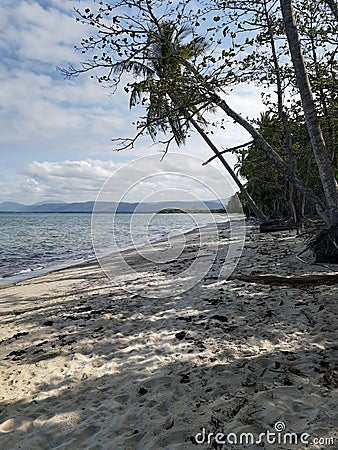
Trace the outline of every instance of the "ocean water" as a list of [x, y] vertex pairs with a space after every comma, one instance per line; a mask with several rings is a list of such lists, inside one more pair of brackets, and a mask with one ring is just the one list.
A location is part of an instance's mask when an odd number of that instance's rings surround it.
[[[0, 285], [6, 283], [35, 276], [58, 268], [95, 258], [96, 254], [102, 254], [130, 248], [158, 240], [205, 225], [214, 221], [223, 221], [227, 219], [226, 215], [196, 214], [118, 214], [114, 216], [109, 214], [97, 214], [92, 222], [92, 215], [84, 213], [52, 214], [0, 213]], [[92, 237], [94, 237], [95, 251], [93, 247]]]

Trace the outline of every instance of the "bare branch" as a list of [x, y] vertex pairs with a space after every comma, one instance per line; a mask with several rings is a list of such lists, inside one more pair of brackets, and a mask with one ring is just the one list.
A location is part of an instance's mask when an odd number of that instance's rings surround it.
[[[239, 149], [244, 148], [254, 143], [254, 141], [253, 140], [243, 144], [230, 148], [226, 149], [218, 153], [221, 154], [219, 155], [226, 153], [234, 151]], [[203, 163], [202, 162], [202, 166], [204, 166], [208, 164], [212, 161], [218, 157], [218, 155], [215, 155], [213, 156]]]

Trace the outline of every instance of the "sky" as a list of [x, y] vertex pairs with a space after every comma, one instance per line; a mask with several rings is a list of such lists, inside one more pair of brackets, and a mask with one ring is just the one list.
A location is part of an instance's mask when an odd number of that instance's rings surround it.
[[[92, 1], [66, 0], [1, 0], [0, 11], [0, 168], [0, 201], [15, 201], [27, 204], [43, 201], [65, 201], [69, 202], [95, 200], [108, 179], [128, 191], [129, 187], [151, 175], [171, 171], [186, 174], [185, 191], [180, 193], [182, 200], [189, 199], [192, 189], [200, 197], [209, 196], [210, 192], [197, 189], [189, 180], [200, 179], [211, 186], [216, 186], [227, 198], [234, 192], [234, 184], [229, 177], [224, 178], [224, 169], [216, 162], [212, 163], [220, 171], [208, 174], [210, 165], [190, 164], [189, 154], [206, 161], [212, 153], [197, 134], [193, 134], [184, 147], [177, 149], [174, 144], [170, 150], [187, 156], [187, 164], [179, 157], [176, 166], [174, 154], [170, 156], [167, 164], [161, 160], [161, 149], [146, 138], [137, 142], [134, 149], [115, 152], [112, 139], [119, 137], [133, 137], [135, 131], [131, 122], [137, 118], [136, 111], [129, 111], [127, 94], [121, 89], [112, 95], [87, 74], [70, 80], [65, 78], [56, 70], [57, 66], [66, 67], [68, 63], [80, 63], [84, 56], [75, 49], [89, 29], [75, 21], [74, 7], [84, 7]], [[229, 95], [227, 101], [232, 107], [246, 116], [255, 117], [264, 109], [258, 89], [249, 85], [240, 85]], [[229, 120], [225, 130], [216, 130], [213, 136], [214, 143], [221, 149], [234, 146], [250, 140], [247, 133]], [[145, 196], [158, 190], [161, 194], [161, 199], [170, 199], [172, 178], [156, 176], [146, 189], [134, 189], [130, 201], [141, 201]], [[227, 157], [232, 166], [235, 161], [234, 157]]]

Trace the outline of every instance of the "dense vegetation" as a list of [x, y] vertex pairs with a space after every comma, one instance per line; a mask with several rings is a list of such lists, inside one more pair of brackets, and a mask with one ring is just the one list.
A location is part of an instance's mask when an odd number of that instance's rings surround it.
[[[81, 49], [88, 59], [79, 67], [70, 66], [62, 71], [65, 76], [72, 76], [87, 72], [94, 73], [99, 83], [107, 84], [114, 90], [121, 83], [130, 95], [130, 107], [142, 108], [134, 137], [126, 139], [115, 138], [119, 149], [132, 148], [139, 137], [148, 133], [154, 141], [162, 144], [166, 153], [174, 140], [179, 145], [185, 144], [191, 129], [196, 130], [238, 185], [245, 207], [263, 222], [275, 218], [303, 222], [316, 215], [331, 229], [336, 230], [338, 226], [337, 143], [338, 136], [337, 21], [337, 6], [334, 1], [282, 0], [228, 0], [196, 1], [128, 0], [122, 1], [99, 2], [93, 9], [76, 10], [78, 20], [93, 28], [93, 35], [82, 40]], [[245, 187], [212, 140], [213, 127], [225, 128], [229, 117], [251, 135], [252, 141], [225, 151], [234, 151], [238, 157], [237, 171], [247, 180]], [[226, 99], [232, 88], [242, 82], [255, 84], [262, 89], [266, 110], [258, 121], [242, 116], [230, 106]], [[220, 120], [211, 120], [209, 115], [216, 112], [224, 117]], [[331, 236], [333, 245], [338, 249], [335, 230]]]

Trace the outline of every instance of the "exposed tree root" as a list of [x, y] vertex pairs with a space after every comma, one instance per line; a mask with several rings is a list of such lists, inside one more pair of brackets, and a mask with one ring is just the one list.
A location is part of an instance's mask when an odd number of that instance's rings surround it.
[[318, 263], [323, 263], [338, 264], [338, 227], [333, 227], [335, 228], [325, 229], [319, 232], [309, 243], [309, 247], [313, 252]]

